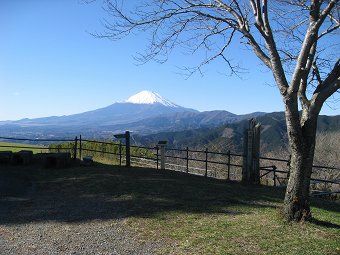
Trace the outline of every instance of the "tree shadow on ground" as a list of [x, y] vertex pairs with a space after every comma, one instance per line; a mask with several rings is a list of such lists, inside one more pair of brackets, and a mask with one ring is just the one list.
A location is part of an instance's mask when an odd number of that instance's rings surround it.
[[312, 224], [324, 227], [329, 228], [339, 229], [340, 231], [340, 225], [338, 224], [333, 223], [326, 221], [319, 220], [315, 218], [312, 218], [311, 222]]
[[90, 166], [79, 166], [62, 169], [43, 169], [37, 166], [21, 167], [0, 167], [1, 190], [0, 197], [0, 224], [52, 221], [77, 222], [101, 219], [111, 219], [124, 218], [132, 216], [141, 217], [153, 217], [165, 213], [174, 212], [217, 214], [228, 214], [232, 215], [252, 213], [255, 208], [274, 208], [283, 200], [283, 191], [272, 187], [256, 186], [245, 186], [238, 183], [217, 180], [170, 171], [140, 168], [128, 168], [111, 166], [100, 164]]

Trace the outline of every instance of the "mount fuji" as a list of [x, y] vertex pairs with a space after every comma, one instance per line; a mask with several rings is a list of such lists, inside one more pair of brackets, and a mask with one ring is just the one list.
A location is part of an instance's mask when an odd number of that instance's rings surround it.
[[12, 133], [16, 134], [21, 133], [39, 133], [43, 134], [52, 133], [78, 133], [84, 131], [92, 131], [93, 133], [100, 130], [115, 130], [114, 126], [126, 124], [143, 120], [158, 116], [177, 113], [199, 113], [196, 110], [180, 106], [154, 92], [148, 91], [142, 91], [130, 97], [126, 101], [115, 103], [106, 107], [82, 113], [64, 116], [55, 116], [30, 119], [23, 119], [15, 121], [0, 121], [0, 131], [7, 133]]
[[142, 91], [128, 98], [125, 102], [125, 103], [142, 104], [159, 104], [172, 108], [181, 108], [183, 109], [184, 108], [180, 106], [173, 103], [167, 99], [161, 96], [157, 93], [149, 91]]
[[244, 115], [238, 115], [225, 111], [212, 111], [200, 112], [196, 110], [180, 106], [154, 92], [148, 91], [141, 91], [122, 102], [118, 102], [103, 108], [82, 113], [65, 116], [55, 116], [31, 119], [25, 119], [14, 121], [0, 121], [0, 132], [2, 136], [11, 136], [33, 138], [41, 138], [56, 137], [69, 138], [76, 135], [82, 134], [90, 138], [112, 138], [112, 134], [124, 131], [129, 130], [136, 134], [144, 135], [162, 132], [189, 130], [200, 128], [211, 128], [261, 115], [264, 113], [255, 113]]
[[24, 119], [12, 122], [10, 123], [25, 126], [40, 125], [47, 126], [51, 125], [66, 126], [92, 125], [103, 126], [128, 123], [152, 117], [170, 113], [189, 112], [198, 112], [198, 111], [176, 105], [167, 99], [154, 92], [148, 91], [142, 91], [130, 97], [126, 101], [115, 103], [106, 107], [82, 113], [64, 116], [56, 116], [31, 119]]

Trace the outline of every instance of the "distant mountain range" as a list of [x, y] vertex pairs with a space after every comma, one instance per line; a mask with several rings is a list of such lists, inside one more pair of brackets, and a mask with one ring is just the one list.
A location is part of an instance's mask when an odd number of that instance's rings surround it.
[[182, 107], [176, 104], [154, 92], [147, 91], [144, 91], [132, 96], [124, 102], [115, 103], [109, 106], [99, 109], [82, 113], [65, 116], [56, 116], [32, 119], [25, 119], [14, 121], [4, 121], [0, 122], [0, 131], [2, 136], [8, 136], [51, 137], [68, 137], [82, 134], [87, 137], [96, 138], [107, 138], [112, 137], [112, 134], [128, 130], [136, 134], [140, 134], [144, 135], [153, 133], [194, 129], [205, 127], [216, 127], [223, 124], [231, 123], [250, 118], [263, 115], [264, 113], [255, 113], [244, 115], [238, 115], [225, 111], [216, 111], [200, 112], [193, 109]]
[[[242, 153], [244, 132], [248, 126], [249, 119], [245, 118], [246, 119], [211, 128], [203, 128], [179, 131], [175, 132], [163, 132], [155, 134], [143, 136], [137, 136], [134, 138], [137, 143], [154, 146], [159, 140], [167, 140], [169, 148], [184, 148], [188, 146], [194, 149], [200, 149], [209, 148], [209, 150], [220, 151], [225, 151], [229, 150]], [[284, 112], [275, 112], [261, 115], [256, 118], [259, 123], [261, 123], [261, 148], [262, 152], [271, 151], [280, 147], [286, 148], [288, 143]], [[340, 132], [340, 116], [319, 116], [317, 132]]]
[[[222, 110], [200, 112], [196, 110], [179, 106], [156, 93], [148, 91], [143, 91], [122, 102], [116, 103], [103, 108], [83, 113], [66, 116], [56, 116], [33, 119], [24, 119], [16, 121], [0, 121], [0, 136], [32, 138], [71, 138], [80, 134], [85, 138], [104, 139], [112, 139], [113, 135], [127, 130], [131, 131], [135, 142], [146, 145], [153, 145], [160, 140], [167, 140], [170, 147], [182, 147], [203, 148], [207, 147], [213, 150], [224, 150], [240, 151], [243, 145], [243, 133], [248, 125], [248, 120], [255, 116], [262, 126], [262, 132], [261, 136], [262, 148], [271, 149], [278, 146], [285, 146], [287, 142], [287, 136], [284, 112], [269, 113], [257, 112], [244, 115], [238, 115]], [[340, 116], [319, 116], [318, 131], [329, 132], [333, 131], [340, 132]]]
[[198, 112], [195, 110], [186, 108], [173, 104], [168, 100], [153, 92], [143, 91], [127, 99], [125, 102], [115, 103], [106, 107], [95, 110], [82, 113], [65, 116], [56, 116], [41, 118], [29, 119], [25, 119], [9, 122], [6, 123], [16, 125], [23, 127], [32, 126], [52, 126], [56, 125], [60, 127], [75, 127], [75, 128], [83, 126], [110, 126], [118, 124], [128, 123], [164, 114], [184, 112]]

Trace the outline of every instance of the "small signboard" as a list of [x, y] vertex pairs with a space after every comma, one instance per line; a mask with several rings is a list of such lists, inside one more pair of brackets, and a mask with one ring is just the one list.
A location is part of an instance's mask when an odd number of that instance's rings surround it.
[[127, 137], [125, 133], [123, 134], [117, 134], [113, 136], [116, 138], [126, 138]]
[[130, 153], [130, 133], [131, 132], [127, 131], [126, 132], [122, 134], [117, 134], [113, 136], [116, 138], [121, 139], [125, 139], [126, 153], [126, 166], [129, 167], [130, 167], [131, 164], [130, 159], [131, 158]]

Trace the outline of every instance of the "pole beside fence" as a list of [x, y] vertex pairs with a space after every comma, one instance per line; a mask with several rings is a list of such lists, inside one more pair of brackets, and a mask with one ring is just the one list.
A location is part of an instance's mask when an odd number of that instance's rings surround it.
[[205, 177], [207, 177], [208, 173], [208, 148], [206, 148], [205, 153]]
[[167, 142], [168, 141], [159, 141], [158, 144], [160, 150], [161, 162], [161, 170], [165, 170], [165, 164], [166, 162], [165, 163], [166, 158], [165, 153], [166, 155], [166, 149], [165, 149]]
[[76, 160], [77, 156], [77, 145], [78, 139], [76, 135], [74, 142], [74, 148], [73, 155], [73, 159]]
[[260, 169], [259, 165], [260, 153], [260, 133], [261, 125], [257, 122], [255, 118], [252, 118], [249, 122], [249, 128], [245, 131], [244, 136], [244, 154], [245, 156], [243, 161], [242, 174], [242, 181], [246, 183], [259, 184], [260, 182]]
[[79, 143], [79, 157], [81, 161], [82, 158], [82, 137], [80, 134]]
[[122, 166], [122, 143], [123, 142], [119, 141], [119, 165]]
[[160, 147], [156, 146], [156, 161], [157, 171], [159, 168], [159, 148]]
[[131, 166], [131, 161], [130, 146], [130, 132], [128, 131], [125, 132], [126, 138], [125, 137], [126, 141], [126, 166], [129, 167]]
[[189, 173], [189, 149], [190, 148], [186, 147], [186, 173]]
[[230, 163], [231, 159], [230, 156], [231, 158], [230, 151], [229, 149], [227, 153], [228, 158], [227, 169], [227, 180], [230, 180]]

